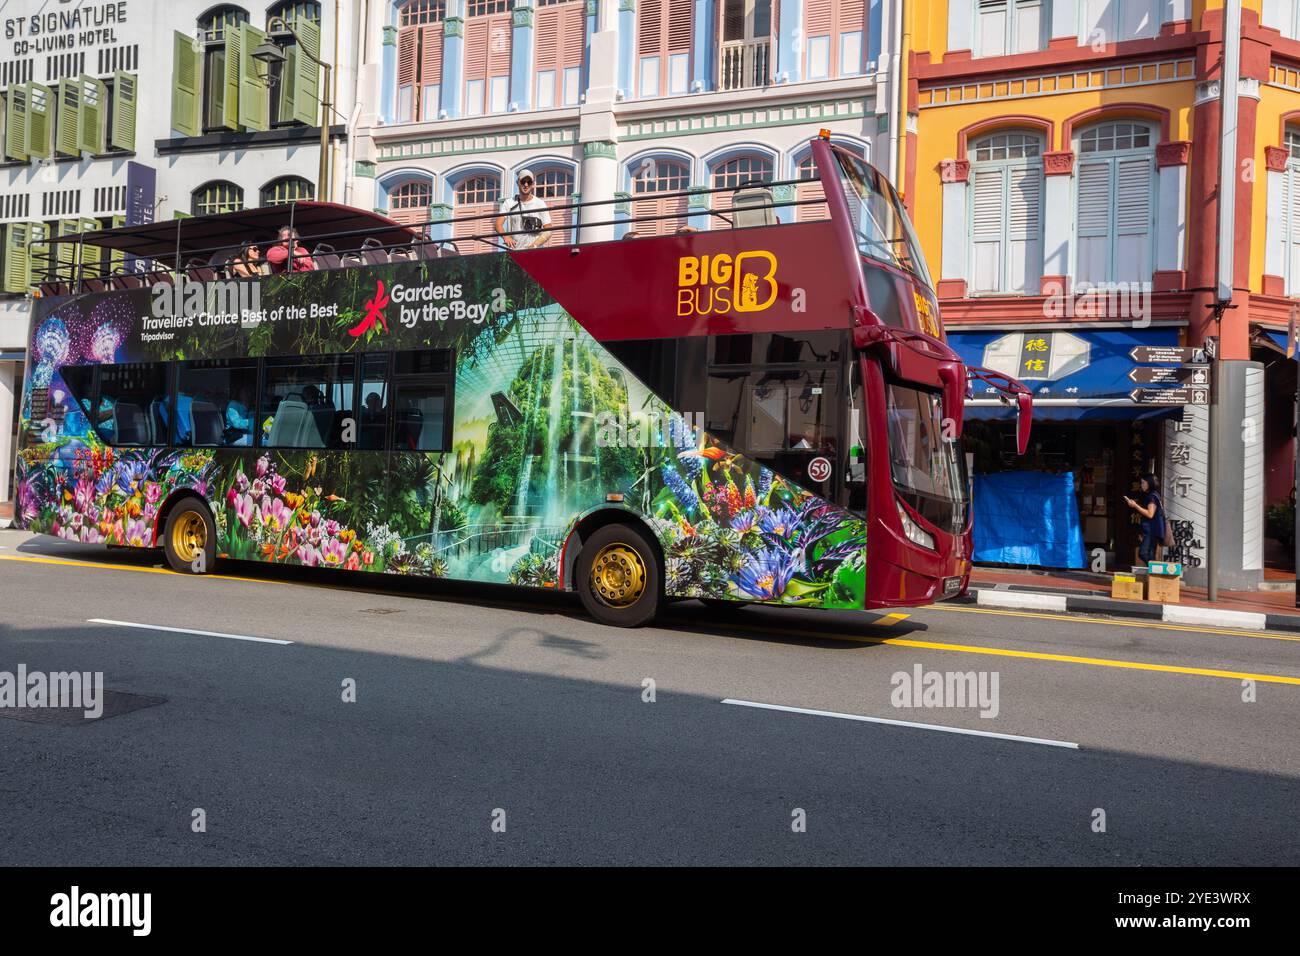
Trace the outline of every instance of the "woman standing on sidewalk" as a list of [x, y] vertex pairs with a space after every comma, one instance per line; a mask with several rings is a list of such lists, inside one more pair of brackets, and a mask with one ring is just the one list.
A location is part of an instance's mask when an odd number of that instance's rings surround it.
[[1149, 473], [1140, 478], [1141, 504], [1125, 495], [1124, 502], [1141, 516], [1141, 542], [1139, 548], [1139, 560], [1144, 563], [1154, 560], [1156, 547], [1164, 542], [1166, 515], [1157, 490], [1158, 486], [1155, 476]]

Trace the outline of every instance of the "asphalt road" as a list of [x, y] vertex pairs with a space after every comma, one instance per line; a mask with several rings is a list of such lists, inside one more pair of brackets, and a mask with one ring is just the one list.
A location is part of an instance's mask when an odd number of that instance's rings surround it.
[[[910, 610], [906, 617], [759, 608], [713, 613], [695, 602], [676, 603], [651, 629], [611, 630], [589, 621], [573, 596], [227, 564], [216, 577], [194, 578], [161, 570], [155, 557], [0, 531], [0, 671], [101, 671], [110, 690], [165, 698], [165, 703], [78, 725], [0, 718], [0, 864], [687, 864], [1174, 865], [1300, 863], [1300, 637], [959, 607]], [[896, 675], [972, 671], [997, 680], [997, 716], [982, 717], [977, 707], [894, 707]], [[975, 734], [849, 719], [835, 714], [926, 724]], [[355, 703], [342, 700], [348, 680], [355, 681]]]

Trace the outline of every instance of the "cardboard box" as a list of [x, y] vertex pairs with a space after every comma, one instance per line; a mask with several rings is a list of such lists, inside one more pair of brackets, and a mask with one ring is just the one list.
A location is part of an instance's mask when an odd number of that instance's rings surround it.
[[1143, 584], [1134, 575], [1117, 574], [1113, 576], [1112, 583], [1111, 597], [1126, 600], [1143, 600]]
[[1147, 601], [1162, 603], [1180, 603], [1180, 589], [1181, 581], [1178, 576], [1170, 575], [1149, 574], [1147, 581]]

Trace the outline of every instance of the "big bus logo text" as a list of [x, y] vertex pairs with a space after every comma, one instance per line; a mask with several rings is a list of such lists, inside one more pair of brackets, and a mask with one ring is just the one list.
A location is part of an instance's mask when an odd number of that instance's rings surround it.
[[680, 257], [677, 288], [677, 316], [682, 317], [739, 312], [756, 312], [768, 309], [776, 301], [779, 289], [776, 279], [777, 259], [773, 253], [762, 250], [742, 252], [734, 256], [724, 253], [712, 255]]

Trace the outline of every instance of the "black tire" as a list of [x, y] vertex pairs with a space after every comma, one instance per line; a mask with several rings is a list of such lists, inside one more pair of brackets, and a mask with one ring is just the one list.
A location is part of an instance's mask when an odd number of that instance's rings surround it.
[[168, 565], [176, 572], [195, 574], [212, 573], [216, 559], [216, 527], [208, 507], [199, 497], [187, 496], [177, 501], [169, 511], [164, 527], [162, 544]]
[[584, 542], [575, 565], [576, 588], [588, 613], [599, 622], [620, 627], [638, 627], [651, 621], [657, 613], [662, 597], [662, 572], [657, 552], [643, 533], [631, 525], [612, 523], [599, 528]]

